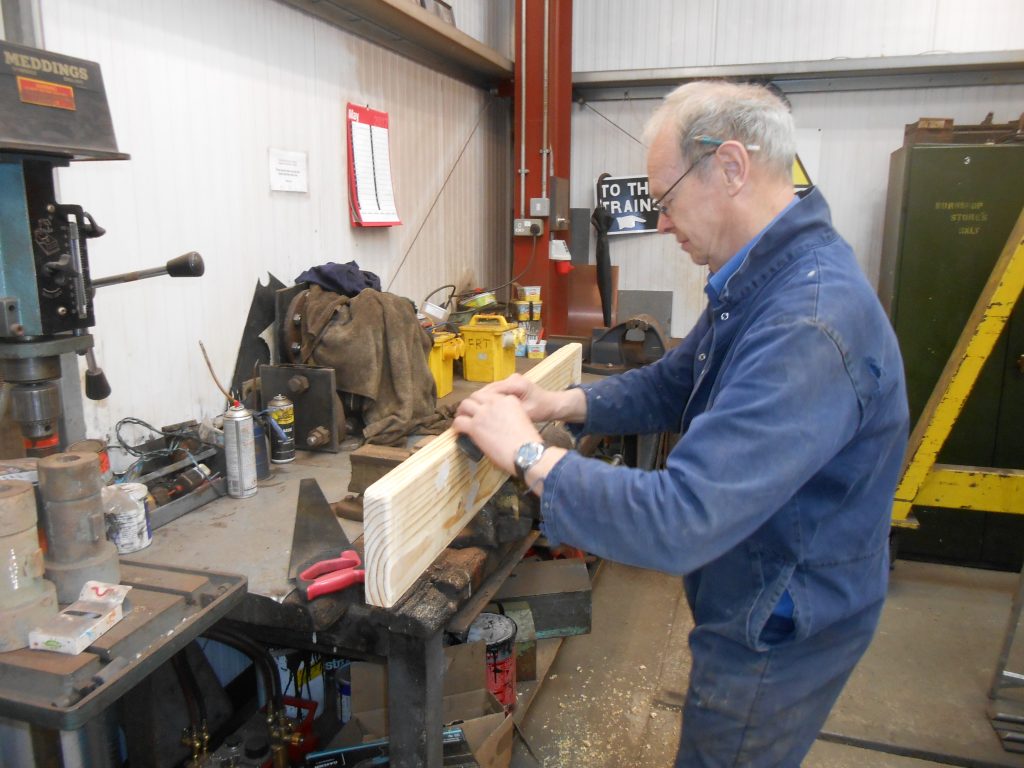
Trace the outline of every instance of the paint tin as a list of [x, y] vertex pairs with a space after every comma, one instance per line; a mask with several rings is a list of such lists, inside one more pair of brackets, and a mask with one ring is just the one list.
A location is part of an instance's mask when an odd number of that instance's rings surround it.
[[487, 679], [488, 688], [503, 707], [506, 714], [510, 713], [516, 705], [516, 661], [515, 644], [517, 629], [516, 623], [507, 616], [489, 613], [481, 613], [468, 629], [467, 642], [483, 641], [486, 645]]
[[536, 301], [518, 300], [513, 303], [515, 310], [515, 317], [520, 322], [540, 321], [542, 312], [542, 302], [538, 300]]
[[254, 420], [251, 412], [236, 401], [223, 415], [223, 426], [228, 495], [235, 498], [248, 498], [254, 496], [258, 491], [255, 452]]
[[106, 441], [102, 439], [83, 439], [72, 444], [65, 450], [68, 452], [82, 452], [97, 453], [99, 460], [99, 464], [100, 474], [103, 481], [104, 485], [110, 485], [113, 481], [113, 474]]
[[125, 483], [114, 487], [123, 495], [115, 507], [107, 509], [106, 516], [108, 537], [115, 545], [119, 554], [129, 554], [148, 547], [153, 542], [146, 499], [149, 494], [147, 486], [141, 483]]
[[517, 296], [518, 300], [535, 302], [541, 300], [541, 286], [517, 286]]
[[270, 444], [271, 448], [270, 459], [271, 463], [289, 463], [295, 459], [295, 451], [294, 426], [295, 422], [294, 407], [293, 402], [282, 394], [278, 394], [270, 400], [267, 406], [267, 414], [280, 428], [280, 433], [270, 425]]

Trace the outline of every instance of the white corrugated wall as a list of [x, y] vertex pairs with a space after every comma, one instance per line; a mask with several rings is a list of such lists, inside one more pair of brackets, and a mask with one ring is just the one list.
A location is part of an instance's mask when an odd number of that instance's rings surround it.
[[898, 0], [657, 0], [573, 0], [573, 71], [599, 71], [698, 66], [716, 66], [764, 62], [781, 62], [1020, 49], [1024, 24], [1024, 4], [1018, 0]]
[[[197, 341], [204, 340], [220, 380], [229, 382], [253, 289], [270, 271], [288, 286], [305, 267], [353, 260], [381, 277], [385, 287], [416, 300], [469, 269], [481, 285], [506, 280], [511, 256], [507, 223], [510, 207], [510, 130], [507, 104], [470, 85], [443, 76], [273, 0], [42, 0], [44, 47], [101, 64], [119, 147], [133, 158], [122, 162], [77, 163], [60, 172], [60, 199], [83, 205], [108, 232], [89, 246], [94, 277], [159, 265], [180, 253], [197, 249], [206, 260], [206, 276], [196, 280], [162, 278], [99, 289], [96, 299], [96, 352], [114, 390], [107, 402], [85, 404], [88, 436], [106, 435], [117, 420], [131, 414], [157, 425], [215, 414], [223, 403], [205, 368]], [[344, 113], [349, 100], [390, 113], [392, 166], [401, 227], [357, 229], [349, 224]], [[309, 193], [299, 194], [269, 191], [268, 148], [308, 152]], [[478, 24], [486, 29], [485, 14], [478, 7]]]
[[[971, 5], [934, 0], [895, 3], [876, 1], [721, 0], [618, 2], [611, 0], [576, 0], [574, 7], [574, 71], [598, 71], [900, 55], [940, 51], [962, 53], [1020, 48], [1023, 41], [1024, 4], [1016, 0], [985, 0]], [[951, 117], [959, 123], [979, 123], [992, 110], [998, 123], [1016, 120], [1024, 109], [1024, 85], [794, 94], [790, 96], [798, 131], [798, 149], [811, 177], [830, 201], [835, 225], [854, 248], [869, 279], [877, 282], [890, 153], [902, 145], [904, 125], [923, 117]], [[593, 207], [593, 186], [598, 174], [631, 175], [646, 173], [644, 148], [638, 143], [646, 119], [658, 103], [652, 100], [600, 101], [573, 107], [572, 134], [571, 206]], [[643, 235], [611, 238], [611, 261], [619, 266], [619, 289], [674, 290], [672, 335], [684, 335], [704, 305], [705, 268], [696, 268], [670, 237]]]
[[496, 51], [507, 58], [514, 59], [514, 24], [513, 20], [514, 0], [448, 0], [452, 7], [457, 28]]

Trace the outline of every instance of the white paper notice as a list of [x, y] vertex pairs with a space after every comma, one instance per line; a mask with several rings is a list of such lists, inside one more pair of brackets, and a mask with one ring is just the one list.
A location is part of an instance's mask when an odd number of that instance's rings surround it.
[[303, 193], [308, 192], [308, 157], [306, 152], [291, 151], [269, 148], [269, 157], [270, 190], [274, 191], [295, 192]]

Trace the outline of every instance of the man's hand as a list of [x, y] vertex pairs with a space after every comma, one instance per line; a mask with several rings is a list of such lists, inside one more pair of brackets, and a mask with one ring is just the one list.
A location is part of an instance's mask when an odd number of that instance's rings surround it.
[[494, 393], [513, 396], [519, 399], [529, 419], [534, 422], [557, 420], [573, 422], [582, 422], [586, 415], [586, 399], [582, 390], [574, 389], [559, 391], [549, 391], [519, 374], [514, 374], [506, 379], [492, 383], [481, 389], [477, 393]]
[[499, 468], [511, 475], [515, 474], [514, 457], [520, 446], [529, 441], [541, 441], [541, 437], [519, 397], [498, 391], [493, 384], [478, 391], [460, 403], [452, 426], [457, 432], [467, 434], [484, 454]]

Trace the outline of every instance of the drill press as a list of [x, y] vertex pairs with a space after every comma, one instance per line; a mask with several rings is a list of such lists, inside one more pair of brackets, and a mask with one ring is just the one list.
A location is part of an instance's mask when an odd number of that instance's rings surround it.
[[129, 156], [118, 151], [99, 64], [0, 41], [0, 292], [0, 377], [9, 385], [12, 416], [21, 428], [27, 455], [42, 457], [59, 451], [65, 446], [58, 427], [62, 408], [58, 382], [61, 376], [60, 355], [71, 352], [87, 356], [86, 397], [102, 401], [111, 391], [92, 353], [93, 339], [88, 329], [95, 324], [93, 298], [96, 287], [158, 275], [200, 276], [204, 269], [201, 256], [193, 252], [171, 260], [165, 266], [96, 280], [91, 278], [87, 242], [105, 232], [81, 206], [57, 202], [53, 170], [78, 160], [120, 160]]
[[74, 161], [127, 159], [118, 150], [99, 66], [95, 63], [0, 41], [0, 376], [9, 389], [11, 413], [21, 430], [27, 455], [39, 457], [40, 488], [45, 504], [38, 512], [49, 542], [44, 571], [53, 584], [39, 580], [39, 552], [34, 540], [34, 520], [23, 507], [34, 499], [34, 493], [0, 488], [0, 537], [17, 543], [7, 579], [0, 581], [0, 621], [10, 625], [22, 616], [16, 635], [0, 635], [0, 649], [16, 647], [37, 611], [54, 610], [54, 583], [59, 602], [71, 602], [88, 578], [116, 582], [119, 576], [116, 548], [105, 539], [97, 457], [74, 453], [55, 456], [67, 445], [59, 427], [62, 406], [60, 393], [61, 355], [73, 352], [87, 357], [85, 395], [99, 401], [110, 395], [110, 389], [92, 354], [95, 288], [159, 275], [202, 276], [203, 259], [195, 252], [171, 260], [161, 267], [98, 279], [91, 278], [87, 242], [105, 232], [81, 206], [57, 202], [53, 171]]

